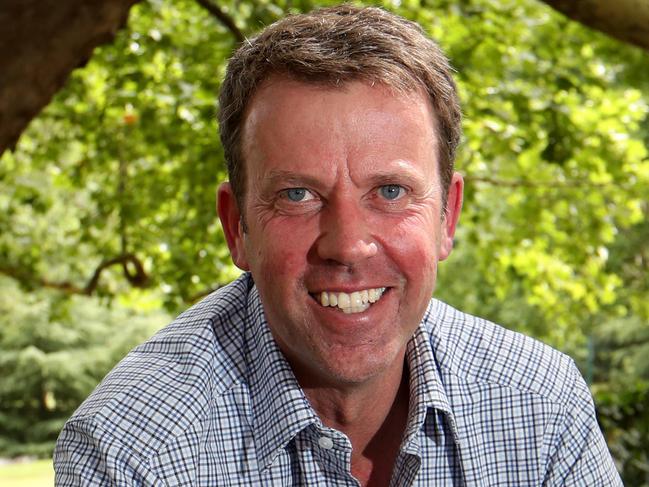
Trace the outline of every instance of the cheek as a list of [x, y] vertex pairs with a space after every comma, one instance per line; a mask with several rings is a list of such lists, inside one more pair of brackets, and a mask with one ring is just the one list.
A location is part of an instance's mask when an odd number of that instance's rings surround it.
[[403, 265], [409, 264], [408, 267], [420, 268], [426, 264], [436, 263], [438, 259], [439, 249], [439, 234], [440, 230], [439, 225], [435, 226], [426, 218], [411, 218], [402, 220], [396, 224], [392, 225], [387, 244], [389, 246], [406, 260]]
[[439, 252], [439, 239], [434, 228], [419, 219], [404, 222], [394, 227], [395, 229], [386, 245], [391, 258], [397, 265], [407, 281], [410, 291], [423, 296], [429, 298], [435, 285]]
[[250, 252], [254, 253], [255, 257], [253, 266], [258, 272], [262, 272], [266, 279], [270, 280], [284, 276], [294, 276], [302, 272], [306, 264], [309, 247], [309, 241], [303, 231], [299, 231], [288, 225], [266, 225], [263, 229], [256, 232], [259, 238], [251, 239], [248, 246]]

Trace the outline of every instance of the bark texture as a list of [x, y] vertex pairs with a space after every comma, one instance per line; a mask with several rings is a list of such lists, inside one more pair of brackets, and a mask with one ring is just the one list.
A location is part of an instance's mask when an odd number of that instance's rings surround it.
[[[85, 64], [96, 46], [112, 41], [116, 32], [125, 24], [130, 8], [140, 0], [0, 0], [0, 155], [6, 149], [14, 146], [23, 130], [63, 85], [72, 70]], [[623, 41], [649, 50], [649, 0], [542, 0], [568, 17]]]
[[85, 64], [89, 59], [95, 47], [111, 41], [116, 33], [125, 23], [131, 6], [139, 0], [0, 0], [0, 155], [8, 148], [12, 148], [27, 125], [49, 102], [54, 94], [62, 87], [72, 70]]
[[542, 0], [571, 19], [625, 42], [649, 50], [649, 0]]

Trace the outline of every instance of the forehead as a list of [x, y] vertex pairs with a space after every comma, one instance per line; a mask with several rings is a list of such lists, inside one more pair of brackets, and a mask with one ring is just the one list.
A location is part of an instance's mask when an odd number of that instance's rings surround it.
[[306, 83], [275, 75], [264, 82], [252, 97], [247, 109], [242, 132], [242, 154], [246, 160], [259, 151], [282, 151], [287, 154], [307, 150], [303, 157], [318, 157], [318, 151], [352, 150], [357, 149], [382, 151], [391, 148], [407, 151], [407, 145], [416, 141], [419, 145], [425, 144], [436, 153], [437, 141], [437, 122], [429, 100], [423, 91], [402, 92], [381, 84], [371, 84], [361, 81], [346, 82], [339, 86]]

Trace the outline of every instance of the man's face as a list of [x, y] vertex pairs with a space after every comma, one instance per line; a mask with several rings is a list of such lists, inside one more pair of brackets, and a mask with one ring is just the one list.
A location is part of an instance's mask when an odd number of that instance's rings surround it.
[[303, 384], [351, 385], [368, 382], [403, 364], [406, 344], [421, 320], [435, 286], [437, 263], [448, 256], [461, 203], [462, 179], [455, 174], [449, 191], [447, 212], [442, 211], [434, 115], [423, 94], [396, 95], [385, 87], [353, 82], [334, 89], [275, 78], [264, 84], [252, 99], [243, 132], [243, 152], [246, 166], [245, 233], [239, 222], [240, 215], [228, 183], [219, 189], [219, 212], [236, 266], [253, 273], [272, 334]]

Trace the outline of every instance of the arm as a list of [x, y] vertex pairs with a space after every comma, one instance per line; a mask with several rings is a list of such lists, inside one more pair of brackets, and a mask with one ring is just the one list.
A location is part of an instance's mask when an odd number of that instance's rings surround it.
[[554, 441], [550, 447], [550, 453], [543, 486], [580, 486], [599, 487], [622, 486], [622, 482], [616, 469], [596, 419], [594, 404], [588, 387], [572, 362], [573, 386], [568, 401], [564, 421], [555, 433]]
[[160, 486], [165, 485], [153, 471], [145, 458], [140, 457], [134, 452], [112, 435], [99, 426], [90, 418], [80, 418], [68, 422], [59, 436], [54, 454], [55, 483], [56, 487], [97, 486]]

